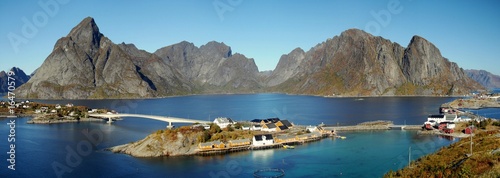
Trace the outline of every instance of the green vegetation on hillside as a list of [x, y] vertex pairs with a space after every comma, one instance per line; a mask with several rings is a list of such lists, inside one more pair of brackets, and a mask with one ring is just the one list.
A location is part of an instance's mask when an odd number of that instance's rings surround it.
[[500, 133], [498, 125], [500, 125], [500, 121], [492, 122], [485, 121], [487, 122], [481, 122], [480, 125], [483, 129], [478, 130], [472, 138], [473, 145], [472, 148], [472, 156], [470, 156], [470, 138], [465, 138], [447, 147], [444, 147], [435, 153], [423, 157], [411, 163], [411, 167], [407, 167], [401, 170], [388, 172], [384, 177], [425, 177], [429, 178], [440, 177], [500, 177]]

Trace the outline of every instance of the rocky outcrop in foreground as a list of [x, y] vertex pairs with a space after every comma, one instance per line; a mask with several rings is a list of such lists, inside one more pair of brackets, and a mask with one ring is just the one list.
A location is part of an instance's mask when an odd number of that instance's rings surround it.
[[117, 146], [110, 148], [111, 151], [117, 153], [123, 153], [131, 155], [135, 157], [152, 157], [169, 156], [173, 156], [192, 155], [196, 153], [197, 145], [196, 145], [198, 136], [202, 134], [202, 132], [193, 132], [185, 133], [177, 132], [174, 134], [164, 134], [163, 131], [161, 131], [149, 135], [145, 138], [136, 142]]

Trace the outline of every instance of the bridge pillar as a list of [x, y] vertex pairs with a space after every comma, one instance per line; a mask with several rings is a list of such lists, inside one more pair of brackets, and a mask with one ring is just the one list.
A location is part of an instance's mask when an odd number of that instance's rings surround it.
[[111, 117], [109, 117], [107, 123], [110, 124], [113, 122], [113, 121]]
[[171, 129], [175, 127], [172, 125], [172, 122], [169, 122], [169, 126], [168, 124], [167, 129]]

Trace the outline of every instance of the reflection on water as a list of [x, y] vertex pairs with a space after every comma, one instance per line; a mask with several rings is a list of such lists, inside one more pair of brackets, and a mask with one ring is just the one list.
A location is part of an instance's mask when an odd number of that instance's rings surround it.
[[[227, 155], [148, 158], [136, 158], [123, 154], [114, 154], [103, 149], [140, 140], [159, 129], [165, 129], [167, 123], [160, 121], [136, 118], [125, 118], [110, 125], [103, 122], [89, 122], [43, 125], [26, 124], [29, 118], [17, 118], [16, 123], [16, 172], [5, 172], [8, 170], [0, 167], [0, 175], [11, 177], [55, 177], [56, 173], [51, 165], [56, 162], [69, 167], [72, 172], [65, 172], [63, 177], [252, 177], [253, 171], [264, 168], [280, 168], [293, 177], [333, 177], [337, 176], [354, 177], [379, 177], [389, 170], [394, 170], [405, 166], [408, 161], [408, 147], [412, 149], [412, 160], [454, 142], [440, 137], [425, 135], [417, 135], [415, 131], [390, 130], [386, 131], [342, 132], [347, 139], [327, 139], [296, 146], [294, 150], [280, 149], [258, 150], [238, 152]], [[356, 102], [353, 98], [329, 98], [305, 96], [292, 96], [277, 94], [257, 94], [253, 95], [218, 95], [196, 96], [141, 100], [76, 100], [71, 102], [77, 105], [87, 105], [92, 108], [107, 108], [146, 114], [183, 117], [203, 120], [210, 117], [224, 116], [244, 120], [272, 117], [286, 118], [295, 123], [307, 125], [315, 125], [321, 122], [347, 124], [381, 119], [394, 120], [395, 124], [421, 124], [429, 113], [436, 113], [439, 105], [454, 98], [387, 97], [383, 98], [365, 98]], [[100, 142], [93, 147], [92, 153], [81, 157], [80, 163], [70, 166], [66, 162], [69, 148], [74, 150], [78, 148], [78, 144], [90, 140], [85, 134], [91, 132], [99, 134]], [[0, 119], [0, 138], [8, 135], [8, 129], [4, 129], [9, 119]], [[7, 151], [7, 142], [0, 140], [0, 151]], [[53, 100], [48, 102], [64, 104], [70, 101]], [[0, 154], [0, 159], [5, 160], [8, 154]]]

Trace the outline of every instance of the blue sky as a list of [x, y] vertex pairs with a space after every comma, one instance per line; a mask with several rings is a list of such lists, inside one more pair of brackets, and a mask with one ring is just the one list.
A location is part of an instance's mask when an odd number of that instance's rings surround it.
[[[208, 0], [148, 1], [141, 3], [132, 0], [112, 1], [43, 0], [26, 1], [0, 0], [0, 17], [3, 24], [0, 30], [1, 65], [0, 70], [7, 70], [13, 66], [17, 66], [30, 73], [40, 66], [52, 50], [55, 43], [59, 38], [66, 36], [73, 27], [86, 17], [90, 16], [94, 18], [102, 33], [116, 43], [133, 43], [139, 48], [151, 52], [163, 47], [186, 40], [200, 46], [210, 41], [219, 41], [231, 46], [233, 51], [254, 59], [260, 70], [270, 70], [274, 69], [281, 55], [286, 54], [298, 47], [308, 50], [315, 45], [335, 36], [350, 28], [358, 28], [398, 43], [405, 48], [414, 34], [422, 36], [437, 46], [441, 51], [442, 55], [465, 69], [483, 69], [500, 76], [500, 61], [498, 53], [500, 49], [500, 1], [427, 1], [403, 0], [357, 1], [335, 0], [318, 1], [252, 0]], [[35, 31], [26, 30], [29, 25], [33, 26]], [[41, 4], [50, 4], [48, 10]]]

